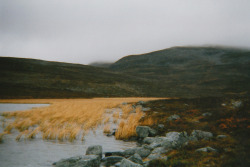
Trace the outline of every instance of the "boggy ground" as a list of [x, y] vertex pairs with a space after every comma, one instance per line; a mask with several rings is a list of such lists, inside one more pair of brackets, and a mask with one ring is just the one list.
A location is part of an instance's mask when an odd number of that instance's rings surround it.
[[[16, 138], [16, 140], [26, 139], [28, 138], [30, 139], [35, 138], [38, 133], [41, 133], [43, 139], [50, 140], [57, 140], [61, 141], [66, 140], [72, 141], [76, 139], [80, 138], [84, 141], [84, 137], [88, 132], [90, 130], [95, 130], [96, 128], [104, 123], [108, 122], [109, 118], [106, 118], [106, 109], [116, 107], [120, 105], [124, 102], [128, 103], [137, 102], [141, 100], [146, 101], [160, 99], [158, 98], [95, 98], [91, 99], [38, 99], [0, 100], [0, 102], [17, 103], [50, 103], [50, 106], [44, 107], [35, 108], [28, 110], [24, 111], [6, 112], [1, 115], [5, 118], [0, 121], [2, 128], [3, 126], [4, 132], [0, 134], [0, 142], [4, 140], [4, 136], [12, 132], [13, 129], [17, 129], [20, 133]], [[135, 134], [135, 128], [139, 122], [138, 122], [142, 115], [141, 111], [134, 113], [136, 120], [132, 118], [133, 124], [129, 124], [134, 127], [134, 130], [129, 133]], [[128, 115], [124, 112], [122, 116], [127, 120]]]
[[[175, 131], [180, 132], [185, 131], [190, 135], [191, 131], [196, 130], [200, 130], [212, 132], [214, 136], [211, 140], [205, 140], [189, 142], [189, 144], [177, 150], [173, 150], [167, 153], [168, 159], [167, 161], [163, 160], [156, 160], [152, 161], [150, 166], [160, 167], [167, 166], [175, 167], [206, 166], [219, 166], [223, 167], [248, 166], [250, 165], [249, 156], [250, 158], [250, 146], [249, 148], [250, 140], [249, 136], [250, 128], [249, 122], [250, 106], [250, 96], [228, 96], [226, 97], [213, 97], [189, 99], [177, 99], [161, 100], [149, 102], [143, 105], [145, 107], [149, 107], [152, 109], [146, 112], [147, 116], [142, 119], [140, 123], [150, 120], [154, 122], [151, 126], [159, 131], [163, 136], [168, 132]], [[209, 146], [217, 150], [217, 152], [203, 153], [194, 151], [197, 149]], [[169, 121], [166, 120], [173, 114], [179, 115], [180, 119]], [[226, 138], [217, 138], [216, 135], [226, 135]], [[159, 128], [158, 124], [163, 124], [164, 128]]]

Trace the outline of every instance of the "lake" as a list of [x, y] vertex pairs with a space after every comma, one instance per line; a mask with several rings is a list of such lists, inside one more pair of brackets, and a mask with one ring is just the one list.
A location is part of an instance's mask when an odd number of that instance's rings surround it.
[[[84, 155], [88, 146], [93, 145], [102, 145], [104, 152], [109, 151], [121, 151], [126, 149], [135, 147], [137, 142], [124, 142], [120, 140], [115, 140], [114, 136], [108, 137], [104, 135], [101, 127], [98, 127], [95, 133], [90, 132], [85, 136], [85, 140], [81, 141], [80, 139], [73, 142], [62, 142], [51, 140], [42, 140], [41, 134], [37, 135], [35, 139], [22, 139], [19, 141], [14, 140], [18, 134], [18, 130], [13, 130], [13, 134], [5, 135], [3, 143], [0, 144], [0, 167], [46, 167], [52, 166], [51, 164], [63, 158], [67, 158], [79, 155]], [[26, 110], [35, 107], [45, 107], [50, 105], [48, 104], [18, 104], [4, 103], [0, 103], [0, 114], [4, 111]], [[0, 128], [0, 134], [3, 130], [2, 126]], [[0, 119], [4, 119], [0, 115]]]

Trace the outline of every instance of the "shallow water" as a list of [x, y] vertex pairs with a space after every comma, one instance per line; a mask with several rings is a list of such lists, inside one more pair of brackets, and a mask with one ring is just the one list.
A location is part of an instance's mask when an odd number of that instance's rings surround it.
[[25, 110], [37, 107], [43, 107], [51, 105], [49, 104], [24, 104], [8, 103], [0, 103], [0, 113], [7, 111], [16, 111]]
[[[49, 141], [43, 140], [40, 134], [35, 139], [29, 140], [22, 139], [18, 143], [15, 139], [18, 133], [17, 131], [12, 134], [4, 136], [4, 142], [0, 146], [0, 167], [45, 167], [52, 166], [51, 164], [63, 158], [68, 158], [74, 156], [80, 155], [84, 155], [88, 146], [93, 145], [102, 145], [104, 152], [109, 151], [120, 151], [137, 146], [135, 142], [126, 142], [115, 140], [114, 136], [110, 137], [105, 136], [102, 132], [102, 128], [98, 128], [95, 133], [91, 132], [86, 135], [84, 141], [77, 140], [74, 142], [65, 142]], [[0, 132], [4, 130], [0, 127]], [[21, 106], [17, 109], [20, 110]]]

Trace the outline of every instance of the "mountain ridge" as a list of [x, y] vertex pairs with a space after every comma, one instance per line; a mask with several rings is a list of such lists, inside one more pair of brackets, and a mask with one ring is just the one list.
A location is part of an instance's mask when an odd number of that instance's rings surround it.
[[107, 67], [95, 67], [87, 65], [76, 64], [55, 62], [50, 62], [42, 60], [15, 58], [0, 57], [0, 74], [1, 78], [0, 85], [0, 98], [70, 98], [93, 97], [125, 97], [137, 96], [160, 97], [189, 97], [220, 96], [227, 94], [248, 94], [250, 89], [248, 85], [250, 81], [250, 51], [244, 49], [209, 47], [174, 47], [153, 52], [137, 55], [126, 56]]

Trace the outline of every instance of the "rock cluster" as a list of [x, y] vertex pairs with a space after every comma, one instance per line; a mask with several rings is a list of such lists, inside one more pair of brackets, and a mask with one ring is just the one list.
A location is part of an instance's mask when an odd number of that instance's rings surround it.
[[[163, 159], [167, 160], [169, 158], [165, 154], [170, 151], [174, 149], [179, 149], [183, 146], [188, 144], [189, 141], [200, 140], [210, 140], [213, 136], [212, 132], [207, 132], [199, 130], [193, 130], [190, 136], [185, 132], [169, 132], [164, 136], [148, 137], [151, 135], [156, 135], [156, 131], [146, 126], [138, 126], [136, 129], [137, 135], [142, 139], [142, 143], [140, 147], [131, 148], [123, 151], [109, 152], [103, 153], [102, 146], [98, 145], [88, 147], [87, 152], [86, 150], [86, 155], [61, 160], [53, 164], [57, 167], [95, 167], [104, 166], [127, 167], [148, 167], [151, 161], [155, 159]], [[196, 152], [217, 152], [217, 150], [213, 148], [209, 147], [205, 147], [196, 150]], [[104, 159], [102, 156], [104, 153]]]

